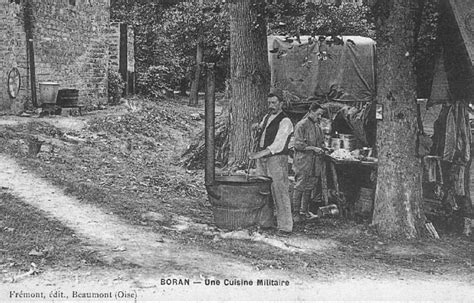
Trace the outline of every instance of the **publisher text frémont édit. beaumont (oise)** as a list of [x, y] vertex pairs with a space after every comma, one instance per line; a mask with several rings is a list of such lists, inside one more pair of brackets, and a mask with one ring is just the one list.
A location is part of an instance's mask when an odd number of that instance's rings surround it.
[[[70, 295], [73, 298], [85, 298], [104, 299], [121, 298], [132, 299], [136, 298], [136, 293], [132, 292], [124, 291], [119, 291], [113, 292], [109, 291], [103, 292], [90, 292], [72, 291]], [[47, 297], [51, 298], [62, 299], [69, 298], [69, 296], [65, 294], [61, 291], [55, 291], [50, 292], [48, 297], [44, 292], [13, 291], [9, 291], [9, 298], [32, 299], [46, 299]]]

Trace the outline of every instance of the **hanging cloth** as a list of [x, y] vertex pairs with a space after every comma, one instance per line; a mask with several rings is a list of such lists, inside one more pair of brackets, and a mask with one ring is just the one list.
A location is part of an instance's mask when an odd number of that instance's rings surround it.
[[453, 164], [452, 167], [452, 171], [451, 173], [452, 179], [454, 186], [454, 191], [456, 195], [461, 196], [465, 196], [465, 189], [464, 185], [465, 185], [464, 179], [465, 171], [465, 166], [463, 165]]
[[462, 102], [458, 101], [454, 104], [444, 105], [437, 120], [435, 122], [434, 126], [435, 132], [433, 136], [433, 145], [431, 154], [439, 156], [445, 161], [458, 163], [466, 165], [470, 158], [470, 147], [471, 137], [470, 126], [465, 104]]
[[434, 182], [439, 184], [443, 184], [443, 176], [440, 158], [435, 156], [425, 156], [423, 159], [424, 175], [425, 173], [424, 179], [425, 181], [430, 182]]

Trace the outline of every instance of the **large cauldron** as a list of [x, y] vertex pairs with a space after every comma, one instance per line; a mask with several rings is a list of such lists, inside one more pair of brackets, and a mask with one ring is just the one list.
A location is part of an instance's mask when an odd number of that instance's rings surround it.
[[214, 73], [211, 67], [207, 69], [207, 78], [205, 102], [205, 132], [206, 154], [205, 184], [209, 199], [213, 207], [214, 219], [215, 223], [218, 227], [232, 230], [252, 226], [262, 221], [262, 209], [267, 207], [271, 194], [271, 178], [262, 176], [248, 176], [244, 175], [222, 176], [215, 176], [215, 167], [214, 163], [215, 159], [214, 133], [215, 113], [215, 90]]
[[247, 228], [260, 222], [261, 212], [264, 207], [268, 205], [271, 192], [271, 179], [267, 177], [250, 177], [243, 175], [235, 175], [233, 176], [217, 176], [214, 181], [214, 185], [206, 186], [210, 201], [213, 207], [214, 219], [217, 226], [221, 228], [232, 229]]

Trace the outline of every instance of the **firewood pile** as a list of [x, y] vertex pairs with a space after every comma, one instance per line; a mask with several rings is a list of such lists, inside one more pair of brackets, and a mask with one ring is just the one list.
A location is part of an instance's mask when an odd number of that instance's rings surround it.
[[[229, 150], [230, 147], [228, 134], [229, 130], [229, 119], [228, 112], [225, 111], [216, 117], [215, 134], [215, 149], [216, 153], [215, 157], [217, 166], [221, 167], [228, 162]], [[203, 169], [205, 165], [205, 155], [206, 151], [205, 146], [204, 130], [202, 130], [191, 145], [189, 147], [182, 155], [181, 164], [188, 169]]]

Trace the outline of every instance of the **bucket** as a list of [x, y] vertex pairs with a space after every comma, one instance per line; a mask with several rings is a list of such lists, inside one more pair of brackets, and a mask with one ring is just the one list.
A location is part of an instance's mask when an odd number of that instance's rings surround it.
[[40, 82], [39, 85], [39, 102], [42, 104], [56, 104], [56, 101], [58, 93], [59, 87], [59, 83], [53, 82]]
[[331, 204], [330, 205], [319, 207], [317, 213], [318, 217], [322, 218], [323, 217], [335, 217], [339, 215], [339, 210], [336, 204]]
[[257, 224], [260, 211], [264, 206], [268, 204], [271, 193], [271, 178], [260, 176], [252, 176], [248, 177], [244, 175], [237, 175], [233, 176], [217, 176], [214, 185], [207, 187], [210, 202], [213, 207], [213, 212], [215, 224], [220, 228], [233, 230], [236, 229], [246, 228]]

